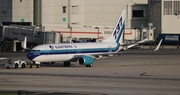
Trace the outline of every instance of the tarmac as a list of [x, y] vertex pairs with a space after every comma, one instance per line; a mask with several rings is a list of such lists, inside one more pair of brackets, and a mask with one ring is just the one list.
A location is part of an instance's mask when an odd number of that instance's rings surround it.
[[[41, 68], [30, 68], [6, 69], [4, 66], [4, 61], [0, 61], [0, 93], [4, 91], [13, 91], [24, 90], [30, 92], [43, 93], [43, 95], [180, 95], [180, 50], [175, 50], [165, 49], [154, 52], [153, 50], [132, 49], [134, 50], [122, 51], [116, 56], [109, 57], [100, 60], [96, 60], [92, 68], [86, 67], [77, 63], [72, 63], [72, 67], [63, 67], [62, 62], [58, 62], [50, 65], [46, 64], [41, 64]], [[26, 57], [26, 53], [0, 53], [0, 57], [12, 58], [15, 60], [20, 59], [24, 59], [25, 61], [30, 62]]]

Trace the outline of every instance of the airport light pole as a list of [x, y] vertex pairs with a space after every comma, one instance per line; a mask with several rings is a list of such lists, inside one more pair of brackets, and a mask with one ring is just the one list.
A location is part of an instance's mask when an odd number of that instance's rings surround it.
[[[179, 24], [180, 20], [179, 19], [180, 15], [180, 11], [179, 10], [177, 14], [178, 18], [178, 26]], [[180, 31], [179, 27], [178, 27], [178, 31]]]
[[95, 29], [98, 29], [98, 35], [97, 39], [99, 39], [99, 27], [95, 27]]
[[[180, 12], [179, 10], [177, 14], [178, 18], [178, 25], [180, 24], [179, 22], [180, 22], [179, 18], [180, 16]], [[178, 39], [177, 45], [177, 49], [179, 49], [180, 40]], [[179, 26], [178, 28], [179, 33], [180, 31]]]
[[179, 10], [177, 14], [178, 18], [179, 20], [180, 12]]
[[72, 43], [72, 27], [71, 26], [69, 27], [70, 31], [70, 38], [69, 36], [70, 40], [70, 43]]

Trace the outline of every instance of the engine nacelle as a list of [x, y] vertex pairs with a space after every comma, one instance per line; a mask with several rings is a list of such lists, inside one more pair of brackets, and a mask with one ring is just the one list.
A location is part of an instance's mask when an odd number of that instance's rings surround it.
[[89, 56], [83, 56], [79, 58], [77, 59], [79, 60], [77, 60], [79, 64], [84, 65], [89, 65], [93, 64], [94, 60], [95, 59]]

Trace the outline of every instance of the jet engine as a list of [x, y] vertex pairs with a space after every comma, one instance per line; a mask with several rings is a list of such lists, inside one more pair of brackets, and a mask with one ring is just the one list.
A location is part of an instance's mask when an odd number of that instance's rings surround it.
[[77, 59], [79, 60], [77, 60], [79, 64], [88, 66], [89, 64], [91, 66], [93, 64], [94, 60], [95, 59], [89, 56], [83, 56], [79, 58]]

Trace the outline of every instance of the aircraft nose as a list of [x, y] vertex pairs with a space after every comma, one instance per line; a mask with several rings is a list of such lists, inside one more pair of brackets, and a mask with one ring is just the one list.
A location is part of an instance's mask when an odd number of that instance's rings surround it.
[[27, 56], [28, 59], [32, 60], [34, 57], [35, 56], [31, 53], [28, 53]]

